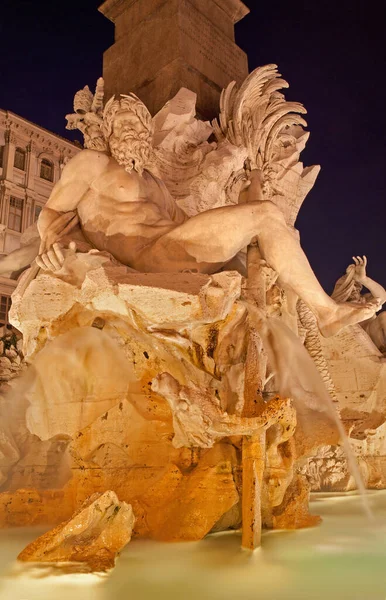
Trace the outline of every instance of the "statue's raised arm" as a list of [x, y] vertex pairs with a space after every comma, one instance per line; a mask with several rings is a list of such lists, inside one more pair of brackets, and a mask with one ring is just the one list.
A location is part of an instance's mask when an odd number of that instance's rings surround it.
[[[378, 299], [380, 303], [386, 302], [386, 291], [383, 286], [367, 276], [367, 256], [353, 256], [353, 263], [348, 266], [344, 275], [337, 280], [331, 297], [338, 302], [367, 302], [369, 298]], [[377, 315], [373, 314], [370, 318], [363, 320], [360, 324], [376, 346], [382, 353], [386, 353], [386, 312], [382, 312]], [[369, 289], [369, 294], [361, 294], [363, 287]]]

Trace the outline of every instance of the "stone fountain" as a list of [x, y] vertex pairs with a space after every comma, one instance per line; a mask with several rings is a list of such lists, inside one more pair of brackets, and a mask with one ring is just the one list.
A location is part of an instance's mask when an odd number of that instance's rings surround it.
[[[183, 86], [152, 116], [144, 102], [132, 93], [110, 97], [101, 78], [93, 95], [87, 86], [74, 96], [74, 113], [67, 116], [69, 128], [81, 129], [86, 148], [67, 164], [38, 220], [40, 247], [34, 263], [22, 274], [13, 297], [11, 322], [23, 334], [24, 376], [13, 380], [2, 400], [0, 526], [51, 525], [56, 527], [22, 551], [21, 561], [83, 561], [96, 570], [112, 567], [115, 555], [133, 536], [165, 541], [200, 540], [209, 533], [242, 528], [242, 547], [252, 550], [260, 545], [262, 528], [293, 529], [315, 525], [320, 519], [308, 512], [309, 489], [352, 489], [355, 483], [341, 449], [335, 409], [349, 426], [367, 487], [385, 487], [384, 432], [386, 376], [382, 353], [359, 323], [373, 318], [386, 296], [380, 285], [369, 299], [330, 298], [320, 286], [302, 250], [294, 223], [302, 203], [315, 181], [320, 167], [304, 167], [299, 157], [308, 139], [303, 106], [286, 100], [281, 90], [288, 86], [272, 64], [254, 70], [244, 81], [228, 83], [221, 93], [219, 115], [211, 121], [203, 119], [205, 90], [200, 88], [200, 119], [196, 108], [197, 94]], [[293, 354], [307, 355], [304, 369], [331, 393], [332, 405], [324, 406], [306, 373], [300, 373]], [[352, 369], [363, 374], [353, 397], [344, 399]], [[351, 280], [363, 278], [364, 259], [357, 258], [351, 270]]]

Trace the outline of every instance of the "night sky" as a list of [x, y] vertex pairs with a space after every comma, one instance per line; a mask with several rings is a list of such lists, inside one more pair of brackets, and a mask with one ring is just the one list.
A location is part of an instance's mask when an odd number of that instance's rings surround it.
[[[325, 289], [330, 292], [336, 279], [343, 273], [353, 254], [368, 254], [368, 274], [386, 287], [385, 248], [386, 208], [385, 187], [385, 137], [386, 133], [385, 78], [385, 31], [386, 13], [383, 2], [344, 0], [273, 1], [245, 0], [252, 12], [236, 26], [236, 42], [248, 53], [250, 69], [268, 63], [276, 63], [291, 87], [286, 93], [287, 99], [303, 102], [308, 111], [307, 120], [311, 134], [306, 151], [302, 155], [305, 165], [321, 164], [322, 170], [314, 188], [306, 199], [297, 222], [302, 244], [317, 275]], [[73, 133], [65, 130], [64, 114], [72, 111], [73, 94], [87, 83], [93, 88], [96, 80], [102, 73], [102, 54], [113, 42], [114, 26], [96, 10], [101, 2], [97, 0], [70, 0], [53, 2], [17, 0], [2, 0], [0, 11], [0, 106], [70, 139]]]

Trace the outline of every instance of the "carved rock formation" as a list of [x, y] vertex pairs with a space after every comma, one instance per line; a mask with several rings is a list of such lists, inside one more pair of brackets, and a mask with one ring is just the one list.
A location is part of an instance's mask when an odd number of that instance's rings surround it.
[[[193, 274], [143, 275], [115, 263], [109, 256], [95, 252], [69, 255], [61, 272], [54, 274], [41, 272], [20, 298], [16, 292], [13, 303], [13, 317], [23, 331], [25, 354], [35, 358], [34, 365], [15, 388], [16, 400], [8, 408], [16, 455], [8, 467], [0, 496], [0, 524], [5, 525], [55, 524], [67, 519], [92, 493], [113, 490], [121, 500], [131, 504], [136, 518], [133, 535], [165, 540], [199, 540], [214, 528], [240, 525], [241, 471], [241, 435], [264, 434], [265, 459], [263, 524], [273, 527], [272, 509], [281, 505], [294, 474], [295, 453], [293, 439], [296, 423], [295, 411], [287, 399], [270, 400], [261, 416], [251, 418], [242, 417], [245, 384], [244, 365], [248, 340], [247, 311], [241, 299], [241, 275], [232, 271], [210, 276]], [[193, 411], [197, 418], [186, 421], [182, 405]], [[194, 430], [192, 438], [186, 438], [187, 425]]]
[[25, 366], [23, 362], [22, 341], [20, 333], [15, 330], [6, 329], [5, 327], [0, 327], [0, 391], [5, 388], [5, 384], [16, 377]]
[[[374, 489], [384, 489], [386, 485], [386, 432], [385, 428], [386, 410], [386, 365], [383, 356], [360, 325], [354, 325], [346, 328], [331, 339], [319, 338], [323, 353], [327, 362], [339, 404], [342, 421], [349, 436], [350, 444], [357, 459], [360, 471], [366, 487]], [[350, 475], [345, 454], [339, 446], [321, 444], [313, 458], [308, 458], [301, 470], [306, 476], [313, 491], [346, 491], [355, 489], [355, 483]]]
[[88, 498], [80, 508], [69, 520], [44, 534], [26, 547], [19, 555], [17, 560], [31, 562], [85, 562], [92, 571], [103, 571], [114, 567], [116, 556], [126, 545], [130, 541], [135, 519], [131, 506], [124, 502], [120, 502], [114, 492], [108, 491], [102, 494], [97, 493]]
[[[0, 504], [0, 521], [9, 524], [65, 520], [91, 493], [112, 490], [132, 505], [136, 518], [135, 534], [158, 539], [199, 539], [214, 528], [238, 525], [240, 512], [248, 530], [247, 510], [253, 513], [253, 535], [243, 546], [254, 548], [259, 542], [262, 523], [273, 528], [281, 515], [293, 523], [308, 523], [307, 518], [294, 518], [292, 498], [298, 498], [305, 511], [308, 496], [298, 481], [292, 486], [296, 461], [318, 445], [335, 441], [333, 429], [328, 421], [315, 438], [299, 426], [295, 437], [296, 415], [289, 398], [263, 399], [266, 356], [262, 348], [258, 324], [253, 325], [244, 300], [257, 305], [264, 316], [266, 291], [293, 259], [306, 266], [299, 246], [293, 242], [292, 227], [302, 201], [316, 179], [318, 167], [304, 168], [299, 158], [308, 136], [302, 128], [304, 108], [297, 103], [287, 103], [279, 90], [287, 86], [272, 64], [253, 71], [240, 89], [232, 84], [223, 92], [219, 119], [210, 124], [195, 119], [195, 94], [184, 89], [153, 119], [144, 104], [133, 95], [109, 100], [102, 115], [101, 96], [86, 90], [76, 97], [75, 110], [86, 117], [72, 116], [73, 125], [82, 129], [91, 148], [103, 134], [105, 146], [98, 154], [86, 149], [64, 170], [59, 205], [54, 199], [38, 221], [43, 243], [35, 267], [23, 275], [13, 297], [12, 320], [24, 334], [24, 354], [34, 363], [18, 389], [18, 402], [4, 404], [9, 413], [9, 436], [17, 451], [6, 464]], [[189, 216], [222, 206], [224, 215], [233, 213], [234, 231], [241, 235], [230, 243], [227, 230], [218, 223], [218, 211], [203, 215], [187, 224], [181, 205]], [[264, 257], [257, 248], [251, 219], [263, 220], [266, 237]], [[258, 199], [272, 200], [259, 212], [241, 204]], [[86, 191], [74, 198], [80, 170], [87, 176]], [[248, 284], [243, 292], [245, 245], [251, 242], [247, 256]], [[213, 271], [225, 264], [238, 270], [206, 275], [193, 271]], [[269, 252], [280, 259], [275, 273], [262, 259], [269, 261]], [[307, 271], [302, 281], [314, 285], [313, 274]], [[290, 343], [281, 355], [287, 367]], [[190, 231], [182, 240], [180, 224]], [[53, 504], [59, 496], [62, 500], [55, 514]], [[209, 142], [212, 132], [217, 142]]]

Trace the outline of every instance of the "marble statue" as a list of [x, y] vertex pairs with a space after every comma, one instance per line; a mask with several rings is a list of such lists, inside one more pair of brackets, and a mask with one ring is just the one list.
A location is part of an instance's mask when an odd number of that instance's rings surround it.
[[[253, 548], [260, 544], [261, 527], [303, 527], [317, 522], [308, 513], [308, 489], [297, 473], [297, 461], [322, 444], [338, 444], [339, 437], [334, 420], [326, 413], [301, 373], [297, 373], [297, 404], [293, 404], [290, 384], [280, 397], [275, 370], [286, 370], [285, 381], [289, 384], [291, 340], [299, 341], [297, 304], [300, 297], [323, 336], [332, 336], [344, 327], [373, 317], [385, 298], [376, 292], [366, 301], [335, 301], [323, 291], [300, 245], [294, 223], [301, 204], [316, 179], [319, 167], [304, 167], [299, 158], [307, 140], [301, 104], [287, 102], [279, 90], [287, 86], [272, 64], [253, 71], [239, 88], [233, 82], [222, 92], [219, 117], [210, 124], [195, 117], [196, 94], [183, 88], [153, 118], [141, 99], [132, 94], [102, 102], [103, 82], [99, 79], [94, 96], [87, 87], [75, 94], [73, 114], [67, 116], [69, 128], [79, 128], [84, 134], [86, 148], [68, 163], [38, 219], [39, 239], [0, 262], [0, 270], [17, 272], [33, 263], [21, 276], [12, 299], [11, 321], [23, 334], [23, 353], [30, 363], [27, 382], [19, 383], [18, 403], [0, 399], [0, 412], [7, 426], [0, 444], [13, 450], [1, 464], [0, 525], [14, 518], [7, 508], [14, 499], [27, 524], [66, 522], [93, 493], [111, 491], [131, 506], [136, 519], [132, 535], [167, 540], [200, 539], [210, 531], [243, 526], [243, 547]], [[285, 325], [260, 328], [260, 320], [280, 317], [293, 331], [281, 345], [277, 336], [269, 354], [270, 337], [284, 331]], [[37, 513], [30, 494], [36, 493], [41, 511]], [[319, 370], [327, 383], [326, 366], [319, 360]], [[305, 324], [309, 316], [304, 310], [300, 321]], [[294, 364], [301, 369], [301, 352]]]
[[[250, 172], [245, 202], [205, 211], [190, 218], [178, 206], [162, 181], [151, 172], [151, 161], [153, 128], [151, 115], [139, 99], [132, 95], [109, 100], [104, 110], [102, 130], [110, 151], [84, 150], [70, 161], [42, 211], [38, 222], [41, 244], [37, 263], [40, 268], [54, 271], [61, 268], [64, 258], [56, 238], [62, 238], [77, 219], [86, 242], [101, 251], [107, 251], [118, 261], [139, 271], [149, 273], [186, 271], [212, 274], [222, 269], [256, 237], [263, 258], [278, 274], [281, 283], [290, 288], [311, 308], [317, 318], [320, 331], [326, 336], [335, 334], [342, 326], [370, 319], [381, 306], [378, 296], [363, 303], [335, 303], [321, 288], [295, 236], [286, 224], [283, 214], [273, 202], [263, 199], [263, 174], [257, 167]], [[226, 134], [234, 145], [240, 143], [234, 133], [233, 121], [228, 118]], [[253, 145], [253, 136], [257, 133], [251, 128], [249, 144]]]
[[[381, 285], [366, 275], [367, 260], [366, 256], [358, 257], [352, 257], [354, 262], [347, 267], [346, 272], [336, 283], [331, 297], [338, 302], [366, 302], [376, 297], [381, 299], [384, 303], [386, 299], [386, 291]], [[378, 315], [374, 315], [368, 319], [364, 320], [360, 324], [380, 351], [386, 354], [386, 313], [381, 311]], [[361, 294], [363, 288], [367, 289], [369, 293]]]
[[[145, 105], [134, 95], [108, 100], [104, 110], [102, 123], [100, 97], [104, 86], [98, 82], [95, 98], [86, 87], [74, 97], [75, 117], [69, 114], [70, 127], [79, 127], [85, 134], [86, 149], [69, 162], [39, 217], [38, 227], [41, 240], [37, 264], [41, 269], [56, 270], [61, 268], [64, 258], [58, 239], [70, 241], [70, 232], [79, 222], [82, 244], [109, 253], [120, 262], [142, 272], [184, 272], [214, 273], [229, 266], [231, 262], [253, 239], [257, 239], [262, 258], [278, 273], [281, 284], [289, 288], [309, 306], [317, 319], [320, 331], [326, 336], [333, 335], [343, 326], [363, 321], [372, 317], [382, 304], [377, 296], [365, 302], [336, 303], [323, 291], [291, 229], [287, 226], [283, 212], [264, 194], [264, 186], [269, 188], [269, 177], [264, 178], [275, 141], [274, 131], [289, 127], [283, 118], [291, 115], [289, 124], [304, 122], [293, 111], [305, 112], [301, 105], [283, 102], [276, 90], [284, 85], [271, 65], [254, 71], [237, 94], [232, 84], [224, 93], [219, 124], [215, 121], [214, 130], [218, 139], [223, 138], [235, 148], [243, 147], [247, 153], [244, 180], [246, 191], [244, 202], [207, 210], [189, 218], [177, 204], [165, 184], [152, 170], [153, 134], [153, 120]], [[270, 99], [274, 108], [265, 110], [266, 132], [261, 133], [253, 119], [245, 124], [245, 113], [255, 114], [258, 106], [255, 96], [262, 100]], [[211, 148], [206, 151], [214, 166], [226, 160], [218, 148]], [[91, 139], [101, 140], [101, 129], [105, 143], [93, 144]], [[263, 158], [260, 151], [261, 138], [265, 137]]]

